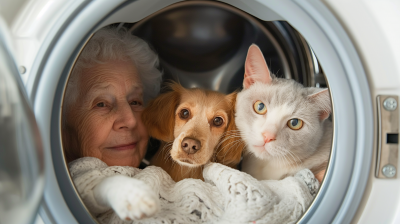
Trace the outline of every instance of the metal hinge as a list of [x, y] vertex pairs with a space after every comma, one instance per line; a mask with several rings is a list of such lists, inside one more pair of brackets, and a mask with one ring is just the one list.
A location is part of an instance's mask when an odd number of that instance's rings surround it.
[[398, 96], [387, 96], [381, 95], [377, 96], [378, 114], [378, 150], [376, 172], [376, 178], [397, 178], [398, 152], [399, 119], [398, 102]]

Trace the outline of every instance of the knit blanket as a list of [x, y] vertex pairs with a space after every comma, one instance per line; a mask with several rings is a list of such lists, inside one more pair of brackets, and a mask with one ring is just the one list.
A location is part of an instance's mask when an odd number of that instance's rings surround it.
[[[137, 168], [116, 166], [108, 166], [98, 158], [84, 157], [69, 163], [70, 173], [76, 188], [89, 211], [96, 217], [99, 223], [128, 223], [147, 224], [154, 223], [173, 224], [182, 223], [186, 224], [197, 223], [295, 223], [307, 209], [318, 191], [319, 183], [310, 170], [306, 169], [300, 171], [293, 176], [289, 176], [282, 180], [269, 180], [259, 181], [245, 173], [217, 163], [210, 163], [204, 167], [203, 174], [205, 181], [194, 179], [185, 179], [176, 183], [171, 178], [165, 171], [158, 167], [150, 166], [142, 170]], [[121, 219], [122, 213], [117, 211], [121, 205], [118, 201], [127, 198], [123, 195], [120, 200], [118, 194], [123, 194], [126, 185], [119, 183], [117, 179], [112, 182], [113, 186], [100, 193], [94, 189], [108, 178], [122, 175], [126, 178], [136, 180], [130, 189], [136, 188], [153, 196], [153, 200], [157, 200], [157, 209], [148, 217], [139, 217], [143, 219], [125, 220]], [[107, 194], [106, 199], [99, 199], [99, 194]], [[133, 200], [140, 198], [144, 194], [133, 196]], [[114, 191], [113, 195], [106, 193]]]

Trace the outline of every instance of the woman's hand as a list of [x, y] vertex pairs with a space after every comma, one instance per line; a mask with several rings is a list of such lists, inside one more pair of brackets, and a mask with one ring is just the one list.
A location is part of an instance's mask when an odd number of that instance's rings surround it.
[[316, 179], [321, 183], [324, 177], [326, 170], [325, 168], [324, 170], [322, 170], [319, 172], [315, 174]]
[[151, 188], [147, 184], [140, 180], [134, 178], [121, 175], [114, 176], [108, 177], [103, 180], [94, 188], [93, 193], [95, 198], [100, 205], [111, 207], [120, 218], [124, 220], [129, 220], [133, 219], [137, 220], [154, 215], [159, 209], [159, 200], [157, 196]]

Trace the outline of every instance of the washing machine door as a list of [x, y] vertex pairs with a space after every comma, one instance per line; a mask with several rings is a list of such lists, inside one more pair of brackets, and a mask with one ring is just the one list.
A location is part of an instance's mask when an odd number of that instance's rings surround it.
[[[328, 7], [319, 1], [250, 1], [222, 0], [220, 1], [240, 9], [264, 21], [286, 21], [302, 34], [312, 47], [323, 67], [331, 90], [334, 108], [334, 136], [331, 159], [327, 174], [316, 199], [302, 219], [300, 223], [349, 223], [358, 209], [368, 177], [373, 153], [373, 132], [374, 128], [371, 95], [363, 65], [350, 38]], [[116, 1], [65, 1], [65, 10], [61, 12], [52, 8], [52, 16], [44, 17], [55, 21], [50, 30], [45, 36], [32, 64], [26, 86], [30, 98], [42, 132], [46, 161], [46, 190], [44, 194], [40, 214], [45, 223], [96, 223], [86, 209], [77, 193], [69, 175], [62, 149], [60, 133], [61, 108], [65, 86], [76, 58], [85, 43], [95, 31], [107, 25], [119, 23], [135, 23], [171, 4], [181, 2], [177, 0], [131, 1], [114, 0]], [[44, 29], [35, 29], [41, 33]], [[58, 20], [53, 17], [59, 15]]]
[[38, 207], [42, 197], [44, 182], [44, 174], [42, 144], [37, 124], [20, 77], [10, 49], [11, 43], [8, 30], [1, 16], [0, 19], [0, 223], [32, 223], [36, 215]]

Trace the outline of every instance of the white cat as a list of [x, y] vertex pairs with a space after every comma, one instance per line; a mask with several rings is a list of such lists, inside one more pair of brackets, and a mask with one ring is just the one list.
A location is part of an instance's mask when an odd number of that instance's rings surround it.
[[292, 175], [304, 168], [308, 168], [315, 174], [324, 174], [329, 157], [332, 139], [332, 123], [328, 118], [331, 112], [331, 104], [329, 90], [311, 87], [307, 88], [293, 80], [278, 78], [270, 73], [262, 53], [258, 46], [252, 45], [249, 49], [245, 64], [245, 77], [243, 83], [244, 89], [238, 94], [236, 105], [236, 123], [242, 137], [247, 146], [241, 169], [259, 180], [272, 179], [282, 179], [288, 175]]

